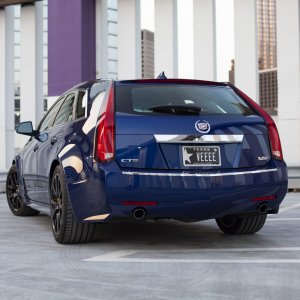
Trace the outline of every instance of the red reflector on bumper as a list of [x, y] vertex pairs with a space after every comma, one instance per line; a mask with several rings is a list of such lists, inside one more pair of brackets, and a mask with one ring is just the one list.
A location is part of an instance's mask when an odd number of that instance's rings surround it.
[[124, 201], [123, 200], [122, 205], [131, 206], [156, 206], [157, 204], [157, 202], [149, 201]]
[[274, 200], [278, 197], [276, 195], [272, 195], [270, 196], [258, 197], [252, 198], [252, 201], [261, 201], [270, 200]]

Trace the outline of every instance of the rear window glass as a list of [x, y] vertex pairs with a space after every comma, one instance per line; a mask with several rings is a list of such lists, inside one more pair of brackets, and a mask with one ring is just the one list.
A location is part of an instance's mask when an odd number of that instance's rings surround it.
[[116, 111], [129, 114], [153, 114], [157, 115], [174, 114], [187, 115], [191, 114], [204, 115], [250, 115], [254, 114], [253, 110], [229, 87], [221, 86], [184, 85], [167, 84], [122, 84], [116, 86]]

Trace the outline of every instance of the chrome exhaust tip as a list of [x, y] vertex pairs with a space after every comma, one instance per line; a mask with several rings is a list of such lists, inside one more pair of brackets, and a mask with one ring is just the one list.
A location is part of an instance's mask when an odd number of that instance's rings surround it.
[[145, 218], [146, 214], [146, 210], [143, 208], [137, 208], [133, 210], [133, 217], [137, 220], [141, 220]]
[[259, 205], [258, 205], [257, 209], [260, 215], [261, 214], [266, 214], [268, 212], [268, 208], [269, 208], [267, 203], [263, 203]]

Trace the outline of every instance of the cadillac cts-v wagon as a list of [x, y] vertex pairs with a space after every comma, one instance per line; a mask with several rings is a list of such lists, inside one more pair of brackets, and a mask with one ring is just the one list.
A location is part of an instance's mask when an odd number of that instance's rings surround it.
[[278, 132], [272, 119], [263, 109], [237, 88], [227, 83], [192, 80], [166, 79], [130, 80], [126, 81], [98, 80], [82, 83], [63, 94], [49, 110], [35, 130], [30, 121], [20, 123], [16, 129], [18, 133], [31, 136], [26, 145], [13, 161], [7, 177], [7, 200], [12, 213], [18, 216], [32, 216], [44, 211], [50, 215], [54, 239], [60, 243], [70, 243], [87, 242], [92, 240], [96, 223], [109, 222], [114, 219], [156, 220], [169, 218], [187, 222], [204, 220], [214, 218], [222, 231], [229, 234], [253, 234], [263, 227], [268, 214], [276, 214], [287, 191], [287, 169], [284, 161]]

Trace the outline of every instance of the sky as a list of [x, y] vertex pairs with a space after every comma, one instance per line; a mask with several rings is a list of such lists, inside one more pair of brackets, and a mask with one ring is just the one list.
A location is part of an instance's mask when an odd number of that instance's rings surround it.
[[[231, 59], [234, 58], [234, 11], [233, 13], [234, 0], [216, 0], [216, 13], [217, 53], [217, 80], [222, 81], [228, 81], [228, 74], [231, 64]], [[179, 77], [184, 78], [193, 78], [193, 0], [178, 0], [178, 48], [179, 64], [178, 68], [179, 72]], [[154, 0], [141, 0], [141, 25], [142, 29], [148, 29], [154, 32]]]

